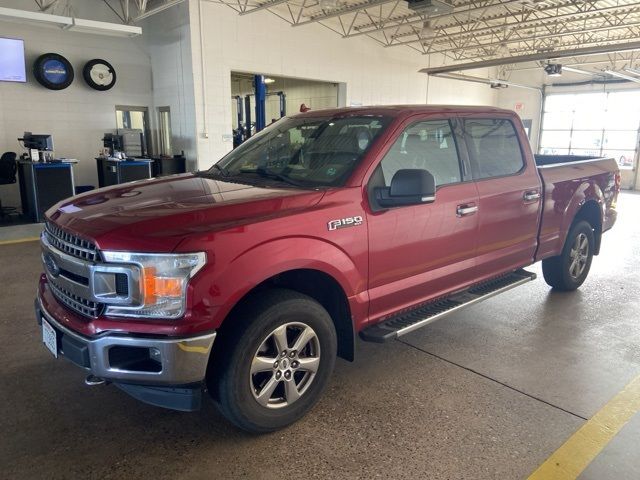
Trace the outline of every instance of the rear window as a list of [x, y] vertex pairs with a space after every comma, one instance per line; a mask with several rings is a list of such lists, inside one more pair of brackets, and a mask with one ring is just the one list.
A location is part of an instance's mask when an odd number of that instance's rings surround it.
[[465, 119], [463, 123], [466, 138], [471, 159], [474, 164], [475, 178], [480, 179], [510, 175], [517, 173], [524, 167], [524, 160], [515, 128], [511, 121], [507, 119]]

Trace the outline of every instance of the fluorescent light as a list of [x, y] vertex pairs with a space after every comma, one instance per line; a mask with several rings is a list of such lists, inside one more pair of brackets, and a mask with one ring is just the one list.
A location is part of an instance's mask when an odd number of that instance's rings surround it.
[[143, 34], [141, 27], [113, 23], [82, 19], [31, 11], [0, 7], [0, 19], [29, 23], [44, 24], [59, 27], [65, 30], [77, 32], [126, 37], [131, 37]]
[[85, 33], [94, 33], [112, 36], [134, 37], [143, 33], [141, 27], [90, 20], [73, 18], [73, 25], [66, 28], [66, 30]]
[[72, 25], [72, 19], [68, 17], [43, 13], [10, 8], [0, 7], [0, 19], [12, 20], [16, 20], [31, 23], [44, 23], [56, 25], [60, 27]]
[[605, 70], [604, 73], [623, 79], [633, 82], [638, 83], [640, 83], [640, 78], [634, 77], [628, 75], [622, 74], [622, 73], [610, 70]]
[[635, 75], [640, 75], [640, 69], [627, 67], [627, 68], [624, 69], [626, 72], [631, 73]]
[[264, 81], [265, 84], [270, 84], [275, 83], [275, 79], [271, 78], [265, 78]]

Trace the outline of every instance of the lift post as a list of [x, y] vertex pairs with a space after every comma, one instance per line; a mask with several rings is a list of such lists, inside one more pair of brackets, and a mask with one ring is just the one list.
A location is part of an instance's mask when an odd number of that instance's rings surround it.
[[246, 139], [250, 138], [252, 134], [251, 123], [251, 114], [250, 95], [246, 95], [245, 98], [245, 109], [246, 123], [245, 121], [246, 128], [246, 132], [245, 139]]
[[256, 117], [255, 122], [256, 132], [258, 132], [265, 128], [266, 124], [266, 87], [264, 75], [254, 75], [255, 97], [255, 111]]

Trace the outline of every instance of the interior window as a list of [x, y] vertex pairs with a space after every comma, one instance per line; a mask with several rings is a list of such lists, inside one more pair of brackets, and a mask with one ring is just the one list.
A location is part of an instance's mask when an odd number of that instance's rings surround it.
[[524, 165], [524, 161], [515, 129], [510, 120], [504, 119], [468, 119], [463, 122], [470, 155], [476, 166], [476, 177], [480, 179], [514, 174], [520, 171]]
[[434, 177], [437, 186], [460, 182], [461, 178], [460, 164], [449, 120], [437, 120], [420, 122], [412, 125], [405, 130], [395, 142], [381, 163], [385, 186], [390, 186], [391, 180], [396, 172], [401, 169], [424, 169], [429, 171]]

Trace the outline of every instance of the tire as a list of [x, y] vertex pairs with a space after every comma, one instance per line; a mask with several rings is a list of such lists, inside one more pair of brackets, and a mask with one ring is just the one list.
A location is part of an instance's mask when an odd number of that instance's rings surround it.
[[[74, 71], [70, 62], [64, 57], [58, 54], [52, 53], [47, 53], [38, 57], [34, 63], [33, 70], [34, 76], [39, 83], [46, 88], [52, 90], [61, 90], [65, 89], [71, 85], [74, 79]], [[62, 68], [67, 73], [63, 76], [48, 76], [47, 69], [47, 65], [57, 65]]]
[[[571, 228], [567, 236], [561, 255], [549, 258], [542, 261], [543, 276], [548, 285], [557, 290], [564, 291], [571, 291], [575, 290], [581, 286], [585, 280], [589, 272], [593, 257], [595, 245], [593, 229], [589, 223], [585, 221], [578, 221]], [[577, 264], [573, 262], [577, 254], [579, 253]]]
[[[117, 80], [117, 76], [115, 70], [112, 65], [108, 62], [102, 59], [93, 59], [86, 63], [83, 69], [83, 77], [88, 86], [96, 90], [101, 91], [106, 91], [110, 89], [115, 85]], [[93, 68], [98, 65], [101, 65], [107, 68], [111, 76], [111, 81], [106, 84], [98, 83], [93, 79], [91, 74]]]
[[[334, 367], [337, 349], [337, 337], [333, 321], [327, 311], [314, 299], [294, 291], [282, 289], [273, 289], [258, 293], [237, 310], [226, 322], [231, 322], [227, 328], [223, 327], [215, 344], [207, 375], [207, 384], [209, 391], [220, 411], [231, 423], [244, 430], [255, 433], [264, 433], [280, 429], [300, 419], [315, 405], [324, 391]], [[292, 351], [299, 339], [301, 350]]]

